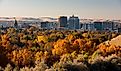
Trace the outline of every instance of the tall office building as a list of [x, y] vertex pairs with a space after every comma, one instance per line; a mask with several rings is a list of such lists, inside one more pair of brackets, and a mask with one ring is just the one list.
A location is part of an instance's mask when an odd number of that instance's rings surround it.
[[80, 27], [79, 22], [79, 18], [74, 16], [74, 15], [69, 18], [68, 28], [72, 30], [74, 30], [79, 29], [79, 25]]
[[59, 19], [59, 27], [66, 28], [67, 28], [67, 17], [65, 16], [60, 16]]

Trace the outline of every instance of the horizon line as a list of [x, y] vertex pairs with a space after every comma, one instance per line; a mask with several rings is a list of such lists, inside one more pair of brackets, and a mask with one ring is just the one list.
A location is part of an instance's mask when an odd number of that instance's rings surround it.
[[[71, 15], [60, 15], [55, 17], [53, 16], [0, 16], [1, 19], [1, 17], [5, 17], [14, 18], [12, 17], [21, 18], [42, 18], [46, 17], [51, 18], [59, 18], [61, 16], [67, 16], [67, 18], [71, 17], [73, 15], [69, 16]], [[112, 20], [121, 20], [121, 18], [93, 18], [95, 17], [91, 18], [93, 17], [89, 18], [91, 17], [87, 18], [83, 17], [80, 18], [80, 16], [76, 15], [74, 16], [79, 17], [79, 20], [80, 19], [99, 19]]]

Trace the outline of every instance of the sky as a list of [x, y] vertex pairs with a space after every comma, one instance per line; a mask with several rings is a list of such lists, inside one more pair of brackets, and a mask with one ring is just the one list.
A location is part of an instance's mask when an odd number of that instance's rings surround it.
[[51, 17], [66, 16], [70, 16], [74, 14], [75, 15], [80, 17], [78, 18], [86, 18], [103, 19], [121, 19], [121, 0], [0, 0], [0, 16], [16, 16], [20, 17], [23, 16], [40, 17], [46, 16], [47, 17]]

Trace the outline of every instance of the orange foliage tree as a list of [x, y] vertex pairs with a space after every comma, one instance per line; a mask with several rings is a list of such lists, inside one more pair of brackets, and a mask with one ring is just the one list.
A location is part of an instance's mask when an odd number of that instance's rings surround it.
[[18, 49], [20, 50], [15, 50], [8, 54], [8, 58], [14, 63], [15, 63], [15, 65], [23, 66], [28, 65], [31, 63], [33, 58], [32, 57], [32, 52], [27, 49]]

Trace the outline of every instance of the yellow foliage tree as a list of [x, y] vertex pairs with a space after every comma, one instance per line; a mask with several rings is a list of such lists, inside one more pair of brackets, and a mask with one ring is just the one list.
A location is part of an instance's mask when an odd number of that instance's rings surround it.
[[48, 56], [49, 58], [49, 53], [47, 51], [43, 52], [42, 51], [38, 51], [35, 55], [35, 61], [38, 61], [47, 60]]
[[17, 65], [24, 65], [22, 66], [26, 65], [29, 65], [32, 60], [31, 61], [32, 57], [32, 52], [27, 49], [21, 49], [19, 50], [15, 50], [8, 54], [8, 58], [14, 63]]
[[72, 42], [76, 39], [75, 38], [72, 34], [69, 34], [66, 39], [70, 41], [68, 42]]
[[45, 36], [37, 36], [37, 42], [42, 42], [43, 40], [44, 43], [48, 42], [48, 38]]
[[58, 40], [54, 45], [54, 49], [52, 50], [52, 54], [55, 55], [61, 55], [69, 52], [70, 50], [70, 46], [69, 41], [68, 41], [64, 39], [65, 40]]
[[86, 42], [84, 39], [76, 39], [73, 44], [74, 45], [81, 47], [79, 48], [84, 48], [84, 46]]

